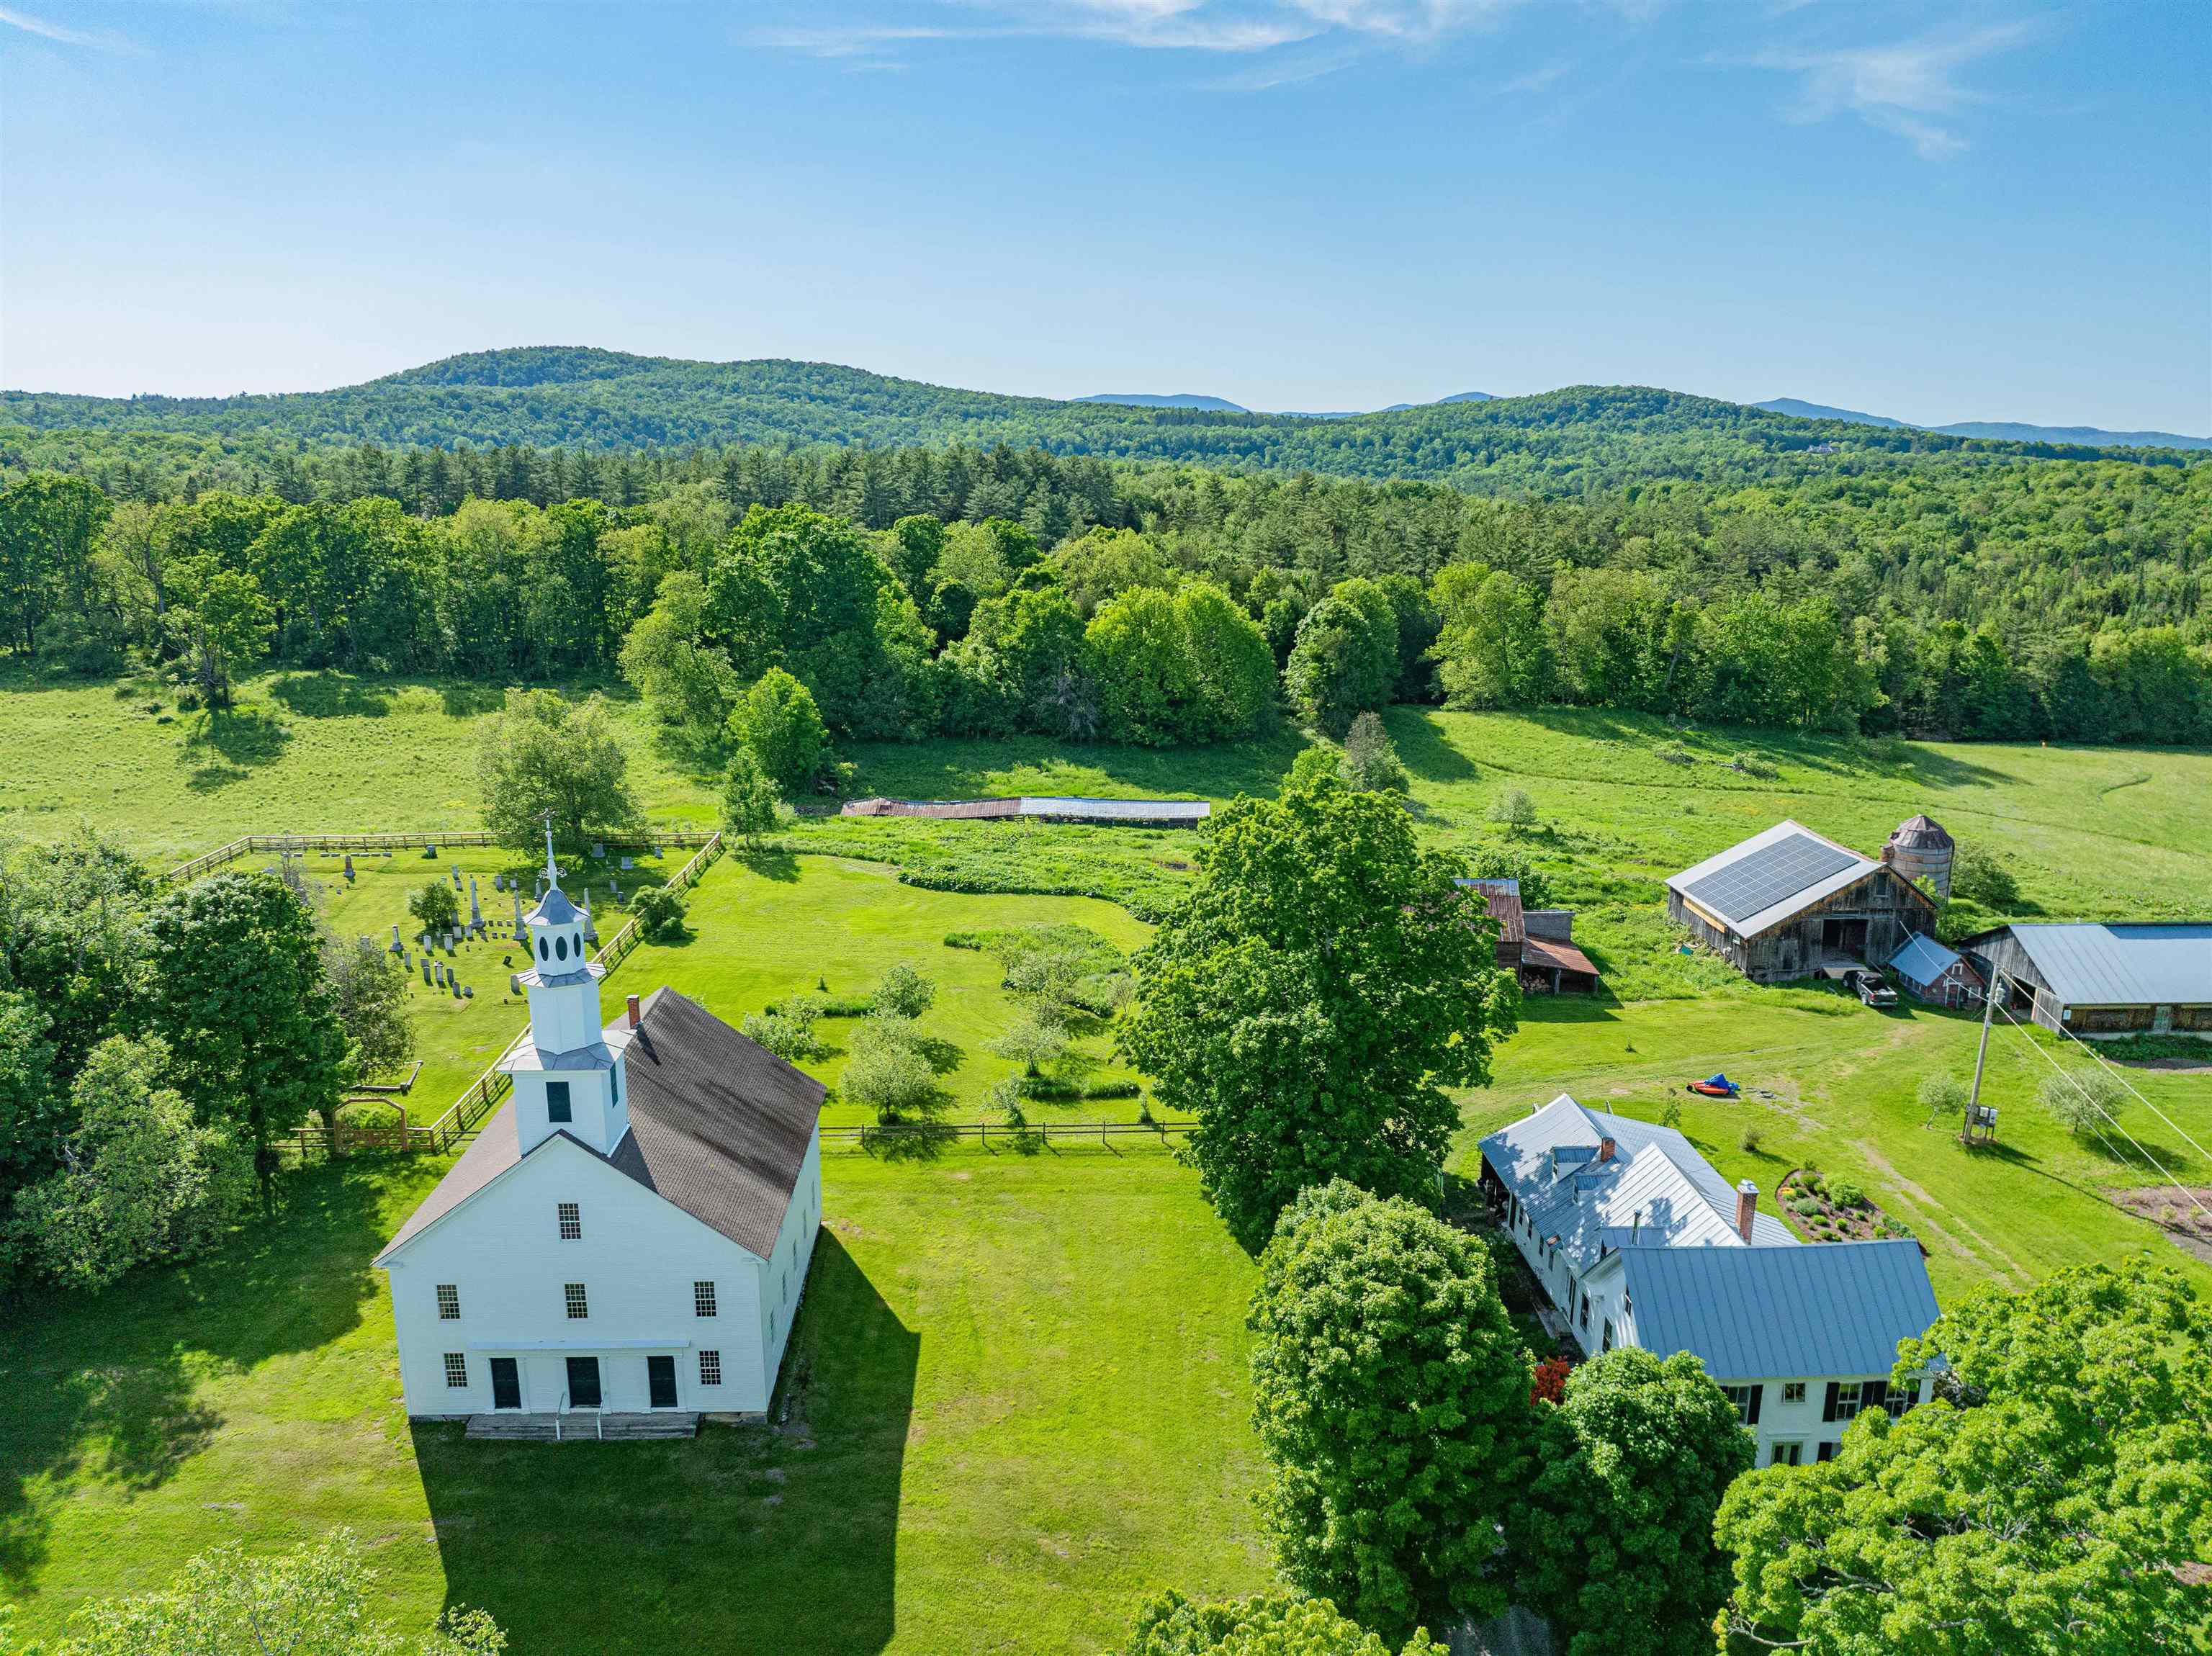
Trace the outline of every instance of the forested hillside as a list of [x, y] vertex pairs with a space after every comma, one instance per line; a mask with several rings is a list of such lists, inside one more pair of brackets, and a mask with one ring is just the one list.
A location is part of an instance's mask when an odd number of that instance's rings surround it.
[[2126, 455], [2179, 463], [2179, 454], [1986, 442], [1834, 421], [1808, 421], [1742, 405], [1645, 387], [1573, 387], [1532, 397], [1443, 403], [1332, 419], [1017, 397], [931, 385], [833, 365], [779, 361], [702, 363], [579, 349], [532, 348], [462, 355], [355, 386], [325, 391], [194, 400], [154, 396], [114, 399], [20, 391], [0, 392], [0, 420], [37, 430], [186, 433], [228, 440], [276, 438], [295, 445], [539, 446], [599, 451], [728, 444], [1016, 445], [1063, 454], [1363, 477], [1436, 480], [1480, 493], [1577, 493], [1671, 477], [1716, 482], [1797, 477], [1835, 468], [1840, 457]]
[[1681, 479], [1563, 500], [1486, 499], [1441, 485], [1222, 472], [1003, 449], [736, 448], [602, 455], [558, 450], [319, 449], [82, 432], [27, 437], [5, 456], [18, 480], [0, 496], [0, 639], [21, 658], [94, 675], [149, 663], [219, 707], [228, 679], [269, 663], [466, 674], [494, 683], [625, 673], [668, 719], [712, 743], [741, 690], [771, 668], [795, 674], [839, 737], [1037, 733], [1149, 743], [1229, 739], [1259, 729], [1279, 703], [1330, 732], [1390, 699], [1480, 709], [1570, 702], [1745, 725], [2176, 744], [2212, 741], [2212, 658], [2202, 590], [2212, 549], [2212, 467], [1946, 457], [1740, 486]]

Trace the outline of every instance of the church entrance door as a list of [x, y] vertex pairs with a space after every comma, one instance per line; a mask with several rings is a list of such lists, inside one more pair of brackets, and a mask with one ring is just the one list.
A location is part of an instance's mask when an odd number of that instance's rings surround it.
[[653, 1356], [647, 1357], [650, 1406], [654, 1409], [672, 1409], [678, 1405], [674, 1358], [671, 1356]]
[[576, 1357], [567, 1358], [567, 1367], [570, 1407], [576, 1409], [599, 1409], [602, 1402], [599, 1360], [596, 1356]]
[[517, 1361], [513, 1358], [494, 1357], [489, 1362], [495, 1410], [520, 1410], [521, 1404]]

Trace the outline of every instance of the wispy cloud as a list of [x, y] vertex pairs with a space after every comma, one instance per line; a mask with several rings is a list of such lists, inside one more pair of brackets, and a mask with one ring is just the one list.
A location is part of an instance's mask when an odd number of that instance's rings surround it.
[[1553, 58], [1502, 83], [1497, 89], [1502, 94], [1533, 94], [1547, 90], [1571, 73], [1575, 66], [1571, 61], [1565, 58]]
[[1952, 117], [1987, 98], [1961, 83], [1960, 72], [1985, 58], [2021, 45], [2040, 31], [2040, 23], [2024, 21], [1964, 32], [1931, 34], [1889, 45], [1812, 52], [1776, 51], [1747, 60], [1754, 66], [1796, 73], [1801, 78], [1797, 100], [1784, 112], [1793, 121], [1811, 123], [1846, 112], [1909, 141], [1924, 159], [1942, 159], [1967, 147]]
[[[866, 61], [880, 59], [907, 46], [933, 40], [1020, 38], [1076, 39], [1135, 49], [1252, 57], [1314, 41], [1422, 45], [1495, 16], [1522, 0], [954, 0], [936, 10], [939, 21], [924, 24], [860, 23], [761, 30], [751, 37], [761, 45], [828, 58]], [[1206, 83], [1225, 89], [1251, 89], [1311, 79], [1349, 60], [1340, 52], [1237, 73]]]
[[56, 43], [105, 52], [135, 54], [143, 52], [137, 42], [114, 30], [83, 30], [53, 22], [9, 6], [0, 5], [0, 24]]

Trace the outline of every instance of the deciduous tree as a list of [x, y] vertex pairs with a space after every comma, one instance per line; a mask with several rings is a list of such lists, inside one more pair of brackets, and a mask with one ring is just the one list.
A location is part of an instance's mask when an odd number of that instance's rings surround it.
[[[1322, 1600], [1285, 1595], [1261, 1596], [1207, 1604], [1194, 1603], [1171, 1589], [1155, 1595], [1138, 1612], [1126, 1656], [1391, 1656], [1391, 1647]], [[1399, 1649], [1398, 1656], [1443, 1656], [1444, 1648], [1418, 1631]]]
[[525, 852], [543, 848], [545, 822], [549, 811], [556, 844], [564, 851], [579, 852], [590, 843], [633, 828], [643, 816], [627, 779], [627, 755], [604, 702], [595, 696], [573, 707], [556, 691], [510, 689], [502, 713], [488, 722], [479, 752], [486, 825], [502, 845]]
[[2121, 1266], [2069, 1266], [2021, 1293], [1983, 1290], [1938, 1319], [1923, 1338], [1900, 1344], [1893, 1385], [1943, 1360], [1937, 1396], [1893, 1422], [1885, 1411], [1860, 1414], [1831, 1462], [1762, 1469], [1738, 1480], [1723, 1501], [1715, 1535], [1734, 1558], [1729, 1629], [1763, 1647], [1784, 1646], [1817, 1656], [2131, 1656], [2154, 1650], [2203, 1649], [2212, 1629], [2212, 1589], [2200, 1572], [2212, 1551], [2212, 1320], [2196, 1287], [2174, 1270], [2137, 1257]]
[[1463, 866], [1448, 855], [1416, 847], [1410, 816], [1394, 798], [1352, 792], [1328, 774], [1291, 778], [1279, 800], [1237, 799], [1221, 810], [1198, 854], [1200, 878], [1137, 961], [1137, 1004], [1121, 1036], [1126, 1053], [1153, 1078], [1161, 1101], [1199, 1117], [1191, 1147], [1206, 1192], [1240, 1242], [1257, 1251], [1279, 1210], [1303, 1189], [1340, 1175], [1384, 1195], [1430, 1191], [1460, 1117], [1444, 1087], [1478, 1084], [1486, 1077], [1492, 1042], [1515, 1027], [1518, 992], [1494, 964], [1494, 925], [1452, 884]]
[[1535, 1410], [1537, 1471], [1506, 1520], [1520, 1601], [1540, 1611], [1566, 1641], [1562, 1656], [1694, 1656], [1713, 1649], [1712, 1621], [1732, 1585], [1729, 1561], [1711, 1540], [1714, 1517], [1728, 1485], [1753, 1465], [1753, 1442], [1734, 1408], [1695, 1356], [1681, 1352], [1663, 1359], [1634, 1348], [1619, 1348], [1585, 1363], [1568, 1377], [1559, 1406]]
[[797, 677], [780, 669], [771, 668], [743, 694], [729, 717], [729, 731], [733, 739], [750, 750], [775, 786], [787, 799], [810, 793], [828, 747], [828, 733], [812, 694]]
[[1500, 1548], [1498, 1526], [1522, 1490], [1528, 1462], [1530, 1365], [1496, 1288], [1491, 1259], [1480, 1242], [1404, 1198], [1381, 1200], [1341, 1180], [1307, 1192], [1284, 1214], [1265, 1252], [1250, 1315], [1255, 1424], [1273, 1473], [1261, 1507], [1285, 1578], [1392, 1641], [1407, 1637], [1417, 1624], [1497, 1614], [1505, 1599], [1489, 1572]]

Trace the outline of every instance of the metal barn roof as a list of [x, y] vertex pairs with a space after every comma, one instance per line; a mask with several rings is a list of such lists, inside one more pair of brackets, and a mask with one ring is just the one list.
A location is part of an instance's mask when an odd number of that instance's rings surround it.
[[1920, 1336], [1936, 1319], [1939, 1310], [1917, 1243], [1908, 1240], [1729, 1248], [1628, 1247], [1620, 1253], [1638, 1346], [1663, 1356], [1685, 1350], [1698, 1356], [1717, 1380], [1816, 1375], [1884, 1377], [1894, 1364], [1899, 1340]]
[[2162, 924], [2015, 924], [2008, 929], [2043, 978], [2051, 994], [2064, 1005], [2212, 1004], [2212, 922]]
[[1111, 799], [1071, 797], [1025, 797], [1019, 800], [1019, 814], [1027, 817], [1079, 817], [1096, 820], [1189, 822], [1204, 820], [1211, 815], [1209, 802], [1141, 799]]
[[1728, 922], [1742, 937], [1752, 937], [1878, 870], [1881, 865], [1788, 819], [1668, 879], [1668, 889]]
[[1914, 933], [1891, 958], [1887, 965], [1909, 982], [1920, 986], [1936, 982], [1949, 968], [1960, 963], [1960, 955], [1923, 934]]

